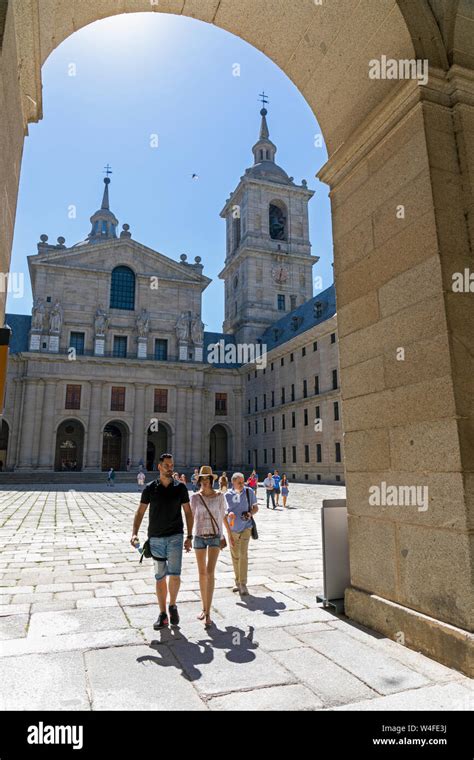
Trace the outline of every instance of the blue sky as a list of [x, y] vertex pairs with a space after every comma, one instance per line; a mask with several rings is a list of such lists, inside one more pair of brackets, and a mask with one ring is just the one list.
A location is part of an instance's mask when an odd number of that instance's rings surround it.
[[[51, 244], [63, 235], [67, 247], [85, 238], [90, 230], [89, 216], [100, 207], [105, 164], [111, 164], [110, 204], [121, 225], [127, 222], [136, 240], [176, 260], [185, 252], [191, 261], [201, 255], [205, 274], [214, 280], [203, 295], [203, 319], [207, 330], [221, 331], [224, 311], [223, 282], [217, 279], [225, 258], [225, 223], [218, 215], [245, 169], [253, 163], [251, 148], [258, 138], [260, 119], [259, 93], [264, 89], [270, 99], [268, 120], [271, 138], [278, 148], [276, 160], [299, 184], [304, 177], [316, 193], [310, 204], [310, 224], [313, 253], [321, 258], [313, 273], [322, 277], [324, 289], [332, 283], [332, 240], [328, 188], [314, 177], [327, 158], [325, 147], [316, 147], [314, 138], [320, 131], [311, 109], [287, 76], [261, 52], [225, 31], [193, 19], [163, 14], [142, 13], [121, 15], [99, 21], [76, 32], [55, 49], [43, 66], [43, 121], [30, 125], [23, 156], [11, 271], [25, 274], [25, 297], [8, 296], [7, 312], [29, 314], [32, 307], [26, 256], [36, 253], [40, 234], [47, 233]], [[153, 135], [158, 135], [158, 147], [152, 147]], [[235, 64], [240, 65], [240, 76], [234, 76]]]

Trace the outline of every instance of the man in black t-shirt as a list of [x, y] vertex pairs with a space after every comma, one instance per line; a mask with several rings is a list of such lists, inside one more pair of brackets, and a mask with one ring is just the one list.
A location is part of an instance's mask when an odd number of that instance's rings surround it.
[[[193, 518], [190, 506], [188, 490], [184, 483], [173, 479], [174, 464], [172, 454], [161, 454], [158, 466], [159, 478], [146, 485], [142, 493], [139, 506], [135, 514], [131, 544], [135, 545], [142, 520], [148, 506], [150, 506], [148, 532], [148, 536], [154, 564], [157, 596], [161, 614], [154, 625], [155, 630], [168, 626], [169, 622], [173, 625], [180, 623], [176, 602], [180, 585], [183, 545], [186, 552], [191, 551], [192, 541]], [[184, 509], [187, 526], [187, 537], [184, 541], [184, 529], [181, 508]], [[169, 576], [169, 619], [166, 610], [168, 591], [167, 576]]]

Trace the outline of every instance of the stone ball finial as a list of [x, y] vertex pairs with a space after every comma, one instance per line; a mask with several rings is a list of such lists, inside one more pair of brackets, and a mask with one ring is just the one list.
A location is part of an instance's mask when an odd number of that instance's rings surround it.
[[129, 231], [130, 227], [130, 225], [125, 223], [125, 224], [122, 225], [122, 229], [125, 231]]
[[185, 254], [181, 254], [180, 257], [181, 262], [183, 262], [183, 263], [187, 261], [187, 255]]
[[200, 256], [196, 256], [194, 260], [196, 264], [200, 264], [202, 260]]
[[262, 108], [260, 112], [261, 116], [265, 116], [269, 113], [268, 112], [266, 108]]
[[61, 236], [57, 238], [57, 241], [59, 245], [64, 245], [65, 241], [65, 238]]
[[48, 236], [49, 235], [44, 234], [40, 235], [40, 240], [42, 243], [46, 243], [48, 240]]
[[307, 181], [308, 180], [304, 179], [302, 181], [302, 186], [306, 188], [307, 186]]

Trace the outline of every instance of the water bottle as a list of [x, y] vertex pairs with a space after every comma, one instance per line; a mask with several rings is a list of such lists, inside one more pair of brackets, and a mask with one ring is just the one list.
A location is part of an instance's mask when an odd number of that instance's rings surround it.
[[142, 552], [142, 547], [141, 547], [139, 539], [137, 538], [134, 542], [134, 546], [139, 553], [140, 555]]

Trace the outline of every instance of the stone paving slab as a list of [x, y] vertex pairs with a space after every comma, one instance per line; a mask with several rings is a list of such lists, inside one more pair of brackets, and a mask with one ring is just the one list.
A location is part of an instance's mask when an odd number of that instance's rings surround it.
[[282, 664], [294, 675], [295, 679], [307, 686], [320, 698], [325, 707], [350, 704], [352, 702], [371, 699], [380, 695], [355, 676], [314, 650], [308, 647], [303, 647], [282, 652], [277, 650], [270, 655], [278, 662]]
[[323, 705], [320, 699], [306, 687], [299, 684], [295, 685], [276, 686], [256, 689], [249, 691], [233, 693], [225, 696], [210, 698], [207, 704], [210, 710], [217, 711], [266, 711], [270, 710], [287, 711], [313, 711], [321, 709]]
[[474, 694], [462, 684], [457, 682], [445, 684], [434, 684], [422, 688], [378, 698], [368, 701], [362, 701], [336, 708], [338, 710], [370, 710], [375, 711], [379, 710], [386, 711], [394, 710], [421, 711], [434, 711], [441, 710], [458, 711], [456, 710], [474, 711]]
[[32, 614], [28, 634], [29, 638], [48, 637], [74, 633], [93, 632], [104, 630], [113, 630], [130, 626], [122, 610], [118, 607], [109, 608], [70, 610], [59, 612], [49, 612]]
[[55, 654], [29, 655], [2, 659], [1, 663], [2, 683], [0, 693], [1, 710], [90, 710], [90, 704], [87, 693], [86, 676], [82, 651]]
[[183, 674], [182, 668], [171, 650], [165, 647], [154, 649], [148, 646], [126, 646], [115, 649], [99, 650], [85, 653], [85, 659], [93, 710], [167, 710], [207, 710], [206, 706], [197, 693], [193, 685]]
[[360, 642], [354, 647], [354, 639], [341, 630], [331, 630], [308, 633], [295, 633], [294, 635], [309, 646], [354, 675], [380, 694], [386, 695], [419, 687], [429, 683], [428, 679], [385, 653]]

